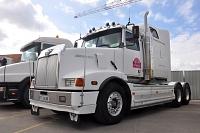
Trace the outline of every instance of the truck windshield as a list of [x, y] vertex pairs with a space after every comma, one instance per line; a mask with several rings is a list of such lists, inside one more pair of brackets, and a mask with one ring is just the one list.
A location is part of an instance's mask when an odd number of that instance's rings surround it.
[[88, 36], [83, 39], [84, 40], [83, 43], [82, 47], [106, 47], [113, 48], [118, 47], [120, 46], [122, 29], [120, 28], [115, 28], [113, 29], [109, 29], [104, 31], [98, 32]]
[[26, 62], [30, 60], [32, 61], [36, 61], [39, 55], [40, 49], [41, 49], [41, 45], [37, 45], [33, 47], [28, 49], [25, 51], [24, 50], [21, 57], [21, 61], [23, 62]]

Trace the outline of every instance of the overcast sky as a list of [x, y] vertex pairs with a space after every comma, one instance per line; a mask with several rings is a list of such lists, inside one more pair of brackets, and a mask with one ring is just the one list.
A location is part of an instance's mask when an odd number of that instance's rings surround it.
[[[60, 38], [65, 38], [69, 39], [73, 42], [82, 35], [83, 36], [93, 27], [97, 28], [105, 25], [106, 22], [117, 22], [126, 25], [130, 15], [131, 22], [136, 24], [143, 23], [143, 16], [146, 11], [150, 11], [148, 18], [148, 22], [156, 27], [161, 28], [168, 29], [170, 33], [171, 45], [171, 62], [172, 70], [200, 70], [200, 25], [199, 27], [200, 18], [199, 14], [200, 10], [200, 0], [144, 0], [124, 6], [93, 14], [80, 18], [74, 19], [74, 16], [78, 13], [97, 7], [101, 7], [107, 3], [113, 2], [115, 0], [0, 0], [0, 54], [7, 54], [20, 53], [20, 47], [31, 41], [40, 37], [48, 37], [46, 36], [54, 37], [58, 34]], [[125, 1], [127, 0], [120, 0]]]

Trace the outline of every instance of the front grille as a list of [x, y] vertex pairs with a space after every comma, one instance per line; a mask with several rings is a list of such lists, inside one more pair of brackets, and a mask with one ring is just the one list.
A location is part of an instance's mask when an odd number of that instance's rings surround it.
[[56, 88], [57, 84], [57, 77], [58, 59], [58, 55], [52, 55], [52, 56], [41, 58], [38, 60], [36, 75], [36, 87], [42, 87], [44, 89]]

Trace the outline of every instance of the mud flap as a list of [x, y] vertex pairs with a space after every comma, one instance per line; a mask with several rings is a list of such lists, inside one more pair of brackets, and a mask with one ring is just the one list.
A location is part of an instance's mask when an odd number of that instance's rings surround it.
[[31, 110], [31, 114], [34, 115], [39, 116], [39, 114], [40, 116], [39, 107], [32, 105]]
[[69, 122], [74, 125], [77, 126], [81, 127], [79, 126], [81, 126], [81, 122], [80, 115], [72, 113], [69, 113]]

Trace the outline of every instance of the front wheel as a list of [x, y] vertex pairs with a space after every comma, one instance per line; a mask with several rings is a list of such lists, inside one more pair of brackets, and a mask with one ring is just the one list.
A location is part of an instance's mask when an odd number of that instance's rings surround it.
[[125, 93], [123, 89], [119, 84], [112, 82], [110, 84], [109, 82], [101, 92], [100, 92], [97, 103], [96, 111], [94, 115], [95, 119], [99, 122], [105, 124], [115, 124], [121, 121], [126, 111], [127, 105], [127, 101]]

